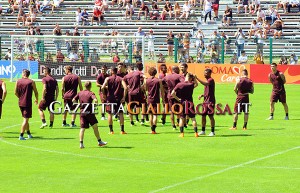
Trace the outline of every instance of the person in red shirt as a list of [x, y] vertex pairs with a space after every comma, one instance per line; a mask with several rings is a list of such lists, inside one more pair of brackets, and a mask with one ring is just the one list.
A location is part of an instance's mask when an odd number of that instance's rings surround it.
[[62, 53], [60, 49], [57, 51], [56, 60], [57, 58], [57, 62], [64, 62], [65, 57]]
[[145, 18], [146, 21], [149, 13], [149, 9], [147, 5], [146, 6], [144, 2], [143, 2], [140, 7], [138, 15], [138, 20], [140, 20], [140, 15], [143, 14], [144, 14]]
[[116, 52], [114, 57], [113, 58], [113, 62], [116, 63], [120, 62], [120, 57], [119, 57], [117, 52]]
[[2, 105], [3, 105], [7, 94], [6, 85], [4, 81], [0, 80], [0, 118], [1, 120], [2, 110]]
[[101, 10], [97, 7], [95, 7], [93, 13], [91, 23], [92, 26], [93, 24], [93, 22], [96, 21], [97, 23], [98, 26], [101, 20], [102, 22], [102, 18], [103, 18]]

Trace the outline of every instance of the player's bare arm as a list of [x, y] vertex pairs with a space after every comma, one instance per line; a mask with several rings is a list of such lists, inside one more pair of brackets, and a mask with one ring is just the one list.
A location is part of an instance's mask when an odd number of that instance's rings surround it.
[[173, 97], [175, 99], [179, 102], [181, 102], [181, 99], [178, 97], [177, 96], [175, 91], [173, 90], [171, 93], [171, 94]]
[[43, 84], [42, 96], [41, 101], [45, 102], [43, 101], [45, 101], [46, 91], [46, 84]]
[[62, 78], [62, 100], [64, 97], [65, 91], [65, 87], [64, 78]]
[[124, 80], [122, 80], [122, 85], [124, 89], [123, 98], [121, 99], [121, 103], [124, 103], [125, 102], [125, 98], [127, 94], [128, 89], [126, 84]]
[[18, 92], [17, 85], [18, 81], [17, 80], [15, 87], [15, 94], [19, 99], [19, 93]]
[[6, 85], [4, 81], [2, 84], [2, 88], [3, 92], [2, 99], [0, 99], [2, 101], [2, 105], [4, 102], [7, 94]]
[[102, 86], [101, 85], [101, 90], [105, 89], [106, 86], [107, 88], [108, 82], [109, 77], [107, 77], [104, 82]]
[[271, 74], [268, 75], [268, 76], [270, 83], [273, 83], [271, 78]]
[[78, 82], [80, 91], [84, 90], [83, 89], [81, 79], [78, 75]]
[[159, 80], [160, 88], [161, 98], [164, 99], [165, 95], [164, 86], [163, 88], [162, 80]]
[[205, 86], [209, 85], [210, 84], [206, 81], [203, 81], [196, 76], [195, 75], [196, 80], [198, 80], [201, 84]]
[[32, 85], [35, 97], [35, 100], [34, 102], [37, 106], [38, 102], [38, 93], [35, 82], [33, 80]]
[[198, 85], [197, 76], [195, 74], [194, 78], [195, 76], [194, 83], [194, 87], [195, 89]]
[[280, 76], [283, 81], [284, 85], [286, 82], [286, 80], [284, 75], [281, 71], [280, 73]]
[[235, 85], [234, 90], [235, 93], [238, 94], [238, 81]]
[[56, 87], [56, 91], [55, 100], [57, 100], [59, 93], [59, 89], [57, 85]]

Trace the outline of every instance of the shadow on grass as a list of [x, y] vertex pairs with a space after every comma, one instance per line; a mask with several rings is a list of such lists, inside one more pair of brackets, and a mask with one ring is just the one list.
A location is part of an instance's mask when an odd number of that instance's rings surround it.
[[127, 146], [113, 146], [105, 145], [107, 146], [97, 147], [90, 147], [93, 148], [100, 148], [103, 149], [101, 148], [106, 149], [132, 149], [135, 147]]
[[251, 130], [284, 130], [287, 128], [259, 128], [257, 129], [248, 129]]
[[[230, 134], [228, 135], [217, 135], [213, 137], [249, 137], [253, 135], [247, 134]], [[208, 137], [210, 136], [205, 136]]]

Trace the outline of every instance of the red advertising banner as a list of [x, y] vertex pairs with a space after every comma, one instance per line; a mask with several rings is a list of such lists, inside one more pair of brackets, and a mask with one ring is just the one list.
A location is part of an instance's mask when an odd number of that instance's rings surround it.
[[[254, 83], [269, 83], [268, 75], [271, 71], [271, 69], [270, 65], [263, 65], [253, 64], [255, 65], [250, 65], [250, 77]], [[288, 84], [300, 84], [300, 65], [278, 65], [277, 69], [283, 73], [285, 76], [287, 85]]]

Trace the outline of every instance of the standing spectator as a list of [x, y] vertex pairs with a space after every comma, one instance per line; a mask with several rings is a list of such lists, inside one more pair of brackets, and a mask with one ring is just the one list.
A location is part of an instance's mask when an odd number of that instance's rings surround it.
[[244, 50], [241, 52], [241, 56], [239, 56], [238, 60], [238, 64], [246, 64], [248, 62], [248, 58]]
[[219, 54], [221, 50], [220, 44], [221, 42], [221, 38], [219, 34], [218, 34], [216, 30], [215, 30], [210, 38], [210, 41], [212, 46], [214, 45], [216, 48], [218, 52], [218, 57], [219, 59]]
[[[25, 43], [25, 47], [28, 52], [34, 52], [34, 46], [35, 46], [33, 38], [29, 38], [27, 39], [26, 39]], [[36, 33], [33, 27], [33, 26], [29, 27], [28, 28], [28, 29], [26, 33], [27, 36], [34, 36]]]
[[179, 17], [181, 13], [181, 8], [178, 2], [176, 2], [174, 6], [174, 15], [175, 19], [173, 20], [177, 20], [177, 17]]
[[279, 8], [283, 8], [285, 14], [286, 12], [287, 14], [287, 6], [289, 2], [288, 0], [280, 0], [277, 4], [277, 10], [279, 10]]
[[219, 0], [212, 0], [212, 6], [214, 13], [214, 18], [217, 19], [218, 17], [219, 4]]
[[140, 52], [141, 55], [142, 52], [142, 48], [143, 50], [142, 45], [142, 37], [144, 37], [146, 35], [144, 31], [142, 31], [142, 27], [139, 27], [137, 32], [134, 33], [134, 36], [137, 37], [135, 44], [136, 42], [136, 51]]
[[178, 52], [177, 50], [178, 54], [178, 58], [181, 59], [182, 57], [182, 61], [184, 61], [183, 54], [184, 56], [183, 41], [183, 35], [184, 34], [180, 33], [177, 35], [178, 45]]
[[[245, 12], [245, 14], [247, 14], [247, 10], [249, 5], [249, 0], [243, 0], [239, 0], [237, 8], [237, 13], [239, 14], [240, 13], [240, 9], [243, 8], [244, 8]], [[241, 6], [241, 1], [242, 1], [242, 5]]]
[[99, 61], [100, 59], [98, 54], [96, 48], [94, 48], [92, 53], [90, 55], [90, 61], [94, 63], [100, 62]]
[[266, 38], [262, 32], [263, 31], [259, 29], [256, 34], [255, 37], [257, 39], [256, 42], [256, 52], [261, 54], [263, 57], [263, 49], [264, 43], [264, 39], [266, 39]]
[[[111, 48], [110, 53], [111, 53], [110, 55], [112, 58], [112, 54], [117, 52], [118, 50], [118, 40], [116, 38], [112, 38], [110, 41]], [[116, 37], [118, 34], [118, 32], [116, 31], [112, 31], [112, 37]]]
[[223, 25], [228, 26], [229, 26], [231, 21], [232, 21], [232, 10], [227, 4], [226, 9], [223, 16]]
[[166, 20], [166, 16], [168, 13], [171, 21], [172, 18], [172, 10], [173, 12], [172, 4], [167, 0], [165, 5], [164, 6], [161, 16], [162, 21], [163, 20]]
[[56, 59], [58, 63], [60, 63], [64, 62], [65, 57], [62, 53], [61, 50], [58, 50], [56, 55]]
[[296, 53], [292, 53], [289, 59], [289, 64], [294, 65], [296, 65], [298, 62], [298, 57], [294, 54]]
[[212, 4], [211, 0], [204, 0], [203, 10], [205, 14], [204, 18], [204, 22], [203, 25], [204, 25], [208, 24], [206, 23], [207, 19], [207, 17], [208, 15], [211, 22], [212, 19], [211, 18]]
[[[56, 49], [56, 51], [60, 50], [61, 48], [61, 46], [62, 42], [60, 38], [54, 38], [53, 41], [55, 45]], [[62, 34], [60, 26], [57, 24], [56, 24], [55, 28], [53, 30], [53, 35], [56, 36], [61, 36]]]
[[197, 51], [197, 53], [202, 52], [203, 52], [205, 48], [204, 43], [204, 39], [203, 41], [204, 35], [201, 29], [199, 29], [195, 35], [196, 42], [195, 43], [195, 47]]
[[95, 7], [93, 13], [92, 17], [91, 24], [93, 27], [93, 22], [96, 21], [98, 26], [100, 24], [99, 21], [100, 23], [103, 19], [102, 12], [97, 8], [99, 7]]
[[185, 1], [185, 4], [183, 6], [183, 10], [182, 8], [183, 12], [182, 14], [179, 18], [179, 19], [183, 18], [184, 16], [186, 20], [187, 20], [190, 14], [191, 8], [191, 7], [188, 1]]
[[299, 0], [289, 0], [288, 7], [288, 13], [290, 13], [290, 9], [293, 7], [298, 7], [299, 10], [297, 11], [300, 12], [300, 5]]
[[254, 59], [255, 64], [264, 64], [263, 57], [261, 53], [260, 52], [259, 50], [254, 56], [253, 61]]
[[8, 50], [4, 57], [5, 60], [11, 60], [11, 49], [8, 49]]
[[[76, 38], [77, 39], [73, 38], [75, 39], [72, 39], [71, 43], [72, 49], [72, 51], [76, 51], [74, 52], [78, 53], [79, 47], [79, 39]], [[73, 36], [80, 36], [80, 34], [78, 30], [78, 27], [75, 27], [73, 32]]]
[[[43, 61], [44, 61], [44, 50], [45, 50], [44, 46], [44, 42], [43, 38], [39, 37], [38, 39], [37, 37], [36, 44], [36, 51], [38, 54], [39, 57], [40, 55], [40, 60]], [[41, 36], [45, 35], [42, 33], [41, 32], [40, 28], [36, 28], [36, 35]]]
[[190, 41], [189, 33], [187, 32], [186, 32], [183, 38], [183, 44], [184, 54], [185, 58], [189, 58]]
[[280, 38], [283, 32], [282, 33], [283, 26], [284, 24], [282, 20], [276, 20], [272, 26], [270, 27], [274, 27], [275, 25], [274, 38], [275, 40], [277, 36], [279, 38]]
[[132, 17], [134, 13], [134, 9], [133, 5], [132, 5], [129, 3], [128, 2], [125, 8], [125, 21], [129, 15], [129, 19], [132, 20]]
[[[65, 41], [67, 51], [67, 55], [68, 57], [71, 51], [71, 39], [70, 38], [66, 38]], [[68, 36], [72, 36], [72, 33], [71, 35], [70, 30], [66, 30], [66, 34], [64, 35]]]
[[52, 56], [50, 52], [48, 52], [46, 56], [46, 62], [53, 62], [53, 60]]
[[138, 20], [140, 20], [140, 15], [143, 14], [144, 14], [145, 18], [146, 21], [149, 13], [149, 9], [147, 5], [146, 6], [144, 2], [143, 2], [140, 7], [138, 15]]
[[85, 8], [81, 14], [82, 25], [84, 26], [85, 25], [89, 25], [89, 15], [87, 11], [86, 10]]
[[288, 63], [287, 57], [285, 56], [281, 56], [280, 60], [278, 64], [285, 65], [289, 64]]
[[238, 60], [237, 55], [238, 54], [234, 53], [232, 58], [231, 59], [230, 64], [238, 64]]
[[169, 57], [173, 56], [174, 39], [174, 34], [173, 36], [171, 29], [168, 34], [166, 39], [168, 51], [168, 55]]
[[155, 36], [153, 35], [153, 31], [152, 28], [149, 32], [149, 35], [147, 37], [148, 41], [148, 45], [149, 59], [153, 59], [154, 61], [154, 46]]
[[25, 26], [26, 19], [26, 15], [22, 8], [19, 8], [19, 11], [17, 17], [16, 26], [19, 27], [19, 21], [21, 20], [22, 21], [22, 25]]
[[81, 8], [77, 8], [76, 15], [76, 24], [78, 25], [82, 25], [81, 12]]
[[[84, 62], [88, 62], [89, 52], [89, 40], [88, 38], [84, 38], [82, 41], [82, 49], [84, 53], [84, 58], [85, 58]], [[87, 36], [85, 37], [89, 36], [84, 28], [82, 36]]]

